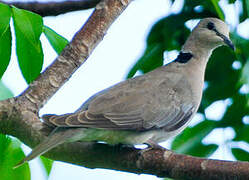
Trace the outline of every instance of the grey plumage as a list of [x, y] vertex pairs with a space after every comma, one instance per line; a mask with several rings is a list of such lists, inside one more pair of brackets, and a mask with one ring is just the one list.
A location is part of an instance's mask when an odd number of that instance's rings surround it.
[[192, 32], [184, 45], [180, 54], [176, 60], [166, 66], [160, 67], [144, 75], [126, 80], [100, 92], [90, 98], [74, 113], [62, 115], [44, 115], [42, 118], [46, 124], [56, 127], [58, 130], [34, 149], [32, 153], [25, 158], [20, 164], [46, 152], [56, 146], [67, 141], [93, 141], [95, 140], [104, 141], [110, 144], [115, 144], [120, 143], [127, 144], [158, 143], [178, 134], [186, 127], [198, 108], [201, 100], [205, 68], [210, 55], [213, 49], [221, 45], [226, 44], [232, 48], [234, 48], [229, 38], [229, 30], [227, 25], [221, 20], [214, 18], [204, 18]]

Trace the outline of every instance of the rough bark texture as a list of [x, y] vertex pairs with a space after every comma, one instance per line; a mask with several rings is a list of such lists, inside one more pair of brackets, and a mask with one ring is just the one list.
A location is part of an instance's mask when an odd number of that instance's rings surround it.
[[5, 0], [6, 1], [0, 1], [1, 2], [2, 2], [9, 5], [13, 5], [19, 8], [31, 11], [36, 13], [44, 17], [45, 16], [55, 16], [61, 14], [63, 14], [69, 12], [80, 10], [92, 8], [96, 6], [96, 4], [100, 2], [100, 0], [85, 0], [71, 1], [73, 0], [67, 1], [57, 2], [53, 1], [49, 2], [36, 2], [38, 1], [27, 2], [19, 1], [21, 2], [16, 1], [12, 2], [9, 2]]
[[[122, 12], [127, 7], [131, 0], [103, 0], [97, 5], [95, 10], [84, 26], [80, 29], [71, 42], [58, 57], [51, 66], [46, 69], [37, 80], [32, 83], [27, 90], [23, 92], [20, 96], [0, 102], [0, 133], [12, 135], [16, 137], [29, 146], [33, 147], [39, 143], [47, 134], [42, 129], [42, 124], [39, 119], [38, 114], [39, 110], [49, 99], [70, 77], [79, 66], [84, 63], [87, 58], [93, 50], [102, 39], [110, 25]], [[104, 144], [75, 142], [71, 143], [63, 144], [47, 153], [46, 156], [52, 159], [72, 163], [91, 168], [101, 168], [118, 170], [140, 174], [141, 173], [152, 174], [161, 177], [169, 177], [179, 179], [233, 179], [242, 180], [249, 179], [249, 162], [234, 162], [204, 159], [183, 155], [176, 154], [165, 149], [152, 149], [144, 151], [132, 147], [116, 146], [109, 146]]]

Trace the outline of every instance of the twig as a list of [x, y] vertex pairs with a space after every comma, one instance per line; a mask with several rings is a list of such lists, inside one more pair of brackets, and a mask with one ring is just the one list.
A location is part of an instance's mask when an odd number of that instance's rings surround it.
[[1, 2], [9, 5], [13, 5], [19, 8], [31, 11], [36, 13], [44, 17], [45, 16], [54, 16], [69, 12], [80, 10], [82, 10], [92, 8], [96, 6], [96, 4], [100, 2], [100, 0], [82, 0], [74, 1], [71, 0], [67, 1], [58, 2], [54, 1], [40, 2], [35, 1], [29, 2], [20, 2], [16, 1], [12, 2], [4, 1], [0, 1]]

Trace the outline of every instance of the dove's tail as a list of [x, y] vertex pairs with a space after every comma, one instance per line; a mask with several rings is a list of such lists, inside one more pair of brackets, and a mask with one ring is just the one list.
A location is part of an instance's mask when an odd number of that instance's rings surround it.
[[29, 161], [37, 157], [38, 156], [43, 154], [55, 147], [65, 142], [73, 136], [78, 131], [72, 131], [71, 129], [67, 129], [67, 130], [63, 128], [56, 128], [54, 132], [53, 132], [42, 142], [32, 150], [32, 152], [28, 155], [26, 157], [13, 167], [14, 168], [16, 168]]

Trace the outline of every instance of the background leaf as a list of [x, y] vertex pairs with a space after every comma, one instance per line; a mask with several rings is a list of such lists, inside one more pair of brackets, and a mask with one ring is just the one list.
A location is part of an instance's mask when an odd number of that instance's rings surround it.
[[0, 81], [0, 101], [6, 99], [10, 98], [14, 96], [12, 92], [4, 85], [2, 81]]
[[18, 140], [13, 140], [6, 136], [0, 134], [0, 172], [1, 180], [11, 180], [15, 179], [30, 180], [30, 170], [28, 164], [24, 164], [22, 167], [15, 169], [13, 169], [13, 166], [25, 156], [21, 148], [20, 147], [20, 142], [16, 141]]
[[[240, 78], [240, 72], [232, 68], [232, 65], [236, 57], [235, 56], [227, 47], [220, 47], [214, 51], [210, 59], [209, 60], [206, 70], [205, 77], [205, 81], [207, 84], [202, 100], [200, 109], [200, 112], [204, 113], [204, 109], [206, 108], [212, 103], [218, 100], [222, 100], [230, 97], [237, 93], [239, 89], [239, 86], [237, 86], [237, 83]], [[217, 71], [217, 67], [219, 67], [219, 71]], [[233, 86], [229, 88], [228, 89], [229, 86]]]
[[212, 3], [216, 12], [217, 12], [218, 16], [221, 20], [225, 20], [225, 17], [223, 12], [218, 3], [219, 3], [219, 0], [211, 0]]
[[242, 83], [249, 84], [249, 61], [248, 59], [244, 66], [241, 72], [241, 79], [240, 80]]
[[54, 161], [49, 159], [42, 156], [40, 156], [41, 161], [46, 171], [48, 177], [50, 173], [51, 172], [52, 166]]
[[245, 20], [249, 17], [249, 0], [242, 0], [242, 4], [243, 4], [242, 8], [243, 10], [240, 16], [240, 22], [244, 21]]
[[245, 161], [249, 161], [249, 155], [248, 157], [249, 152], [246, 151], [239, 148], [232, 148], [232, 152], [234, 156], [235, 156], [237, 160]]
[[46, 26], [44, 26], [43, 29], [43, 31], [45, 35], [49, 41], [53, 48], [57, 53], [58, 54], [60, 54], [67, 44], [68, 44], [68, 40], [61, 36], [50, 28]]
[[23, 10], [13, 7], [12, 9], [13, 15], [15, 32], [16, 36], [16, 49], [18, 58], [18, 62], [23, 75], [27, 83], [31, 83], [39, 75], [42, 68], [43, 62], [43, 53], [41, 45], [40, 39], [39, 39], [42, 32], [43, 23], [42, 18], [38, 15], [25, 10]]
[[211, 132], [216, 125], [216, 121], [204, 121], [191, 128], [190, 127], [186, 128], [184, 132], [176, 137], [172, 143], [172, 150], [175, 150], [176, 152], [185, 154], [194, 155], [202, 157], [205, 157], [213, 153], [218, 147], [218, 146], [213, 144], [211, 145], [206, 145], [202, 144], [202, 140]]
[[0, 3], [0, 55], [1, 59], [0, 72], [0, 79], [6, 70], [8, 65], [10, 61], [11, 51], [11, 40], [12, 40], [11, 36], [10, 25], [9, 26], [11, 15], [11, 11], [9, 7], [7, 5]]
[[[146, 73], [158, 67], [163, 65], [163, 55], [164, 51], [169, 50], [178, 50], [181, 48], [181, 44], [186, 40], [188, 33], [189, 35], [189, 30], [184, 26], [184, 22], [190, 17], [183, 18], [181, 15], [172, 15], [157, 22], [152, 28], [147, 39], [147, 47], [143, 55], [142, 56], [133, 67], [130, 71], [127, 76], [128, 78], [133, 77], [139, 69], [142, 73]], [[175, 22], [179, 22], [180, 23], [175, 23]]]

